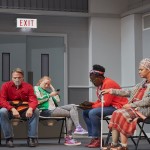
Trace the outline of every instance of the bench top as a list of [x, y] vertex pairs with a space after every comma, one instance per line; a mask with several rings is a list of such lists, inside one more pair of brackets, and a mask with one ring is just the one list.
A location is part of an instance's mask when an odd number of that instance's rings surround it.
[[40, 119], [65, 119], [67, 117], [51, 117], [39, 116]]

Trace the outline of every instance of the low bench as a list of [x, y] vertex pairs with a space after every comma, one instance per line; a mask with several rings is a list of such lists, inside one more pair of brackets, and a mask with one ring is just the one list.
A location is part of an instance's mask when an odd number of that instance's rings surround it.
[[[58, 143], [60, 143], [62, 133], [63, 134], [67, 134], [67, 128], [66, 117], [49, 117], [39, 116], [39, 122], [43, 124], [44, 125], [49, 126], [53, 126], [54, 125], [54, 121], [55, 122], [61, 121], [62, 122], [61, 125], [59, 136]], [[22, 122], [26, 122], [28, 120], [24, 119], [12, 119], [12, 122], [13, 126], [17, 126], [18, 124]], [[1, 124], [0, 126], [0, 146], [1, 144]]]

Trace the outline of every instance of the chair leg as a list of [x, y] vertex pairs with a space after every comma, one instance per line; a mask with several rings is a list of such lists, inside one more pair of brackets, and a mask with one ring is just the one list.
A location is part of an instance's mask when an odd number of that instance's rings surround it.
[[109, 130], [106, 140], [105, 145], [108, 145], [111, 134], [111, 130]]
[[0, 146], [1, 144], [1, 124], [0, 126]]
[[137, 150], [139, 142], [141, 138], [141, 136], [142, 132], [144, 136], [149, 143], [150, 145], [150, 141], [149, 137], [148, 137], [143, 129], [144, 127], [144, 121], [141, 126], [139, 122], [138, 125], [140, 129], [140, 132], [138, 138], [136, 145], [136, 146], [135, 150]]
[[64, 124], [64, 119], [62, 119], [62, 123], [60, 132], [59, 139], [58, 143], [60, 143], [62, 133]]
[[67, 136], [67, 121], [65, 117], [64, 121], [65, 125], [65, 133]]
[[138, 123], [138, 125], [140, 129], [140, 131], [137, 141], [135, 148], [135, 150], [137, 150], [139, 142], [140, 141], [142, 132], [143, 132], [144, 122], [143, 122], [141, 127], [140, 123]]
[[135, 146], [136, 146], [136, 141], [135, 143], [134, 137], [130, 136], [132, 137], [130, 137]]
[[141, 127], [140, 123], [139, 125], [138, 123], [140, 130], [141, 128], [141, 135], [143, 132], [144, 136], [149, 143], [150, 145], [150, 139], [149, 138], [143, 129], [144, 127], [144, 122]]

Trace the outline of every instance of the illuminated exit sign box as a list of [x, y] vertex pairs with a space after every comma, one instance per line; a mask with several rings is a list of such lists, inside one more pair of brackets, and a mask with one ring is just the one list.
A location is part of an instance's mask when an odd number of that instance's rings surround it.
[[37, 19], [33, 19], [23, 18], [17, 18], [17, 28], [37, 28]]

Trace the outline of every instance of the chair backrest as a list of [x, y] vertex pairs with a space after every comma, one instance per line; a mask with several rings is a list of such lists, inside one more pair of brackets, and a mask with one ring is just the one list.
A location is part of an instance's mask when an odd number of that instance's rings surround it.
[[141, 122], [142, 124], [142, 122], [146, 124], [150, 124], [150, 117], [146, 117], [146, 119], [142, 120], [144, 119], [140, 118], [138, 120], [139, 124]]
[[147, 117], [144, 121], [144, 123], [149, 124], [150, 124], [150, 117]]

